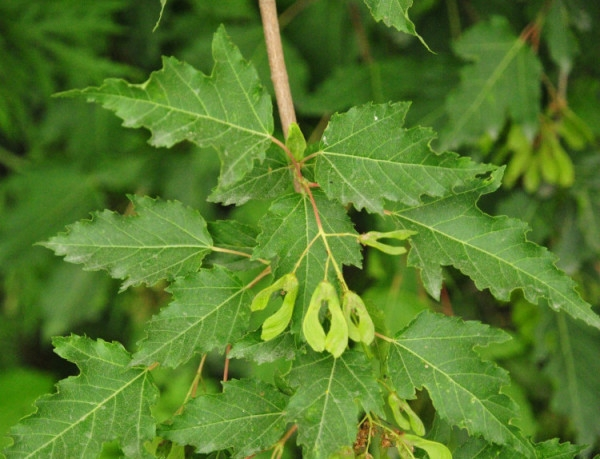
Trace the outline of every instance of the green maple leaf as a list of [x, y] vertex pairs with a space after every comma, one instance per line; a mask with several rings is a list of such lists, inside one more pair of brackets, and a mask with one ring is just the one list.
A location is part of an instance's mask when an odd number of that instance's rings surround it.
[[563, 310], [572, 316], [600, 329], [600, 317], [593, 313], [589, 304], [582, 300], [574, 288], [575, 282], [555, 266], [556, 258], [546, 249], [528, 241], [526, 237], [527, 226], [524, 222], [506, 217], [491, 217], [477, 208], [476, 203], [481, 195], [492, 192], [500, 186], [502, 170], [497, 170], [490, 178], [453, 195], [435, 199], [416, 207], [397, 207], [392, 213], [392, 217], [397, 223], [399, 228], [411, 230], [419, 233], [411, 237], [411, 248], [408, 258], [408, 264], [419, 268], [427, 291], [438, 299], [442, 283], [442, 266], [452, 265], [473, 279], [477, 287], [482, 290], [486, 288], [498, 299], [508, 301], [513, 290], [521, 288], [526, 299], [535, 304], [546, 298], [554, 310]]
[[230, 41], [223, 26], [215, 34], [213, 42], [213, 54], [215, 65], [211, 76], [206, 76], [192, 67], [173, 58], [163, 57], [163, 69], [152, 74], [147, 82], [140, 84], [131, 84], [123, 80], [107, 79], [101, 87], [69, 91], [61, 95], [68, 96], [85, 96], [89, 101], [101, 103], [104, 107], [114, 111], [123, 120], [126, 127], [146, 127], [153, 133], [149, 143], [157, 147], [169, 147], [184, 140], [189, 140], [202, 147], [212, 146], [218, 151], [222, 165], [219, 184], [226, 187], [239, 180], [252, 169], [254, 161], [264, 159], [266, 149], [271, 143], [271, 134], [273, 130], [272, 106], [270, 97], [261, 84], [255, 69], [246, 62], [237, 48]]
[[456, 53], [475, 63], [464, 67], [461, 73], [461, 85], [448, 96], [446, 105], [449, 118], [448, 129], [441, 133], [441, 149], [453, 148], [466, 142], [476, 142], [484, 133], [496, 140], [508, 116], [516, 123], [521, 124], [528, 135], [532, 138], [537, 130], [541, 95], [539, 82], [542, 74], [542, 67], [537, 57], [524, 41], [513, 34], [507, 21], [501, 17], [493, 17], [490, 22], [482, 22], [474, 26], [464, 34], [455, 46]]
[[259, 365], [268, 362], [272, 362], [279, 359], [283, 359], [290, 360], [294, 358], [297, 350], [297, 345], [291, 333], [285, 332], [268, 341], [261, 340], [261, 331], [256, 331], [245, 336], [234, 344], [228, 355], [229, 358], [243, 358], [252, 360]]
[[194, 445], [199, 453], [206, 453], [233, 448], [233, 457], [247, 457], [259, 451], [269, 448], [284, 434], [286, 425], [285, 414], [288, 397], [269, 384], [256, 380], [234, 380], [223, 383], [223, 393], [200, 395], [186, 405], [183, 414], [174, 418], [173, 423], [160, 430], [159, 435], [183, 445]]
[[426, 387], [438, 414], [452, 424], [464, 428], [472, 435], [480, 435], [489, 441], [500, 444], [506, 444], [531, 458], [532, 447], [510, 423], [511, 419], [517, 416], [517, 405], [505, 395], [500, 394], [501, 387], [509, 383], [508, 373], [492, 363], [483, 361], [473, 349], [474, 346], [484, 346], [494, 342], [505, 342], [509, 337], [503, 332], [475, 322], [467, 322], [426, 311], [419, 315], [406, 329], [398, 333], [391, 344], [387, 362], [389, 374], [400, 398], [411, 399], [415, 397], [415, 390]]
[[408, 15], [408, 10], [413, 4], [413, 0], [363, 0], [369, 8], [374, 19], [378, 21], [383, 21], [387, 26], [391, 26], [402, 32], [405, 32], [418, 38], [427, 49], [429, 48], [420, 35], [416, 31], [415, 25], [410, 19]]
[[225, 205], [230, 205], [232, 204], [241, 205], [251, 200], [263, 200], [276, 198], [289, 190], [292, 185], [292, 177], [289, 163], [282, 156], [280, 147], [273, 145], [267, 153], [267, 157], [261, 164], [254, 167], [252, 171], [245, 176], [242, 180], [226, 187], [219, 187], [213, 191], [209, 197], [209, 201], [221, 203]]
[[147, 368], [131, 368], [131, 357], [120, 344], [93, 340], [83, 337], [73, 336], [54, 338], [55, 352], [64, 358], [77, 364], [81, 372], [80, 376], [68, 378], [58, 383], [56, 394], [43, 397], [36, 402], [37, 412], [14, 427], [11, 434], [16, 442], [6, 450], [7, 459], [18, 458], [95, 458], [100, 454], [103, 443], [118, 439], [127, 457], [149, 457], [142, 444], [155, 437], [155, 423], [149, 411], [159, 393], [152, 383]]
[[297, 391], [291, 398], [287, 408], [289, 420], [298, 424], [298, 441], [303, 447], [305, 457], [326, 458], [341, 447], [352, 445], [356, 438], [359, 408], [378, 413], [382, 413], [380, 390], [373, 374], [371, 366], [362, 353], [347, 351], [337, 359], [329, 355], [309, 352], [295, 361], [290, 374], [291, 385], [298, 387]]
[[224, 349], [226, 345], [237, 340], [248, 327], [251, 298], [241, 280], [232, 272], [222, 267], [216, 266], [212, 270], [205, 269], [184, 278], [178, 278], [167, 290], [173, 294], [173, 301], [149, 322], [146, 330], [147, 336], [140, 344], [140, 349], [134, 356], [134, 364], [144, 363], [151, 364], [156, 361], [168, 367], [176, 367], [189, 359], [196, 353], [207, 352], [215, 348]]
[[[272, 259], [272, 269], [276, 278], [293, 271], [297, 274], [300, 286], [293, 318], [292, 330], [298, 331], [314, 289], [319, 282], [325, 278], [328, 252], [320, 235], [310, 198], [304, 194], [295, 193], [285, 195], [274, 201], [268, 212], [259, 222], [262, 230], [257, 239], [258, 244], [254, 252], [254, 257]], [[313, 194], [319, 213], [319, 217], [331, 251], [332, 257], [339, 266], [348, 265], [361, 266], [361, 250], [356, 238], [358, 236], [344, 208], [337, 202], [328, 200], [319, 190], [314, 190]], [[333, 265], [331, 261], [327, 275], [334, 279]]]
[[457, 186], [491, 170], [494, 166], [475, 163], [468, 158], [449, 153], [439, 155], [433, 152], [429, 145], [435, 134], [428, 128], [418, 127], [410, 129], [403, 129], [404, 119], [409, 107], [409, 102], [377, 105], [366, 105], [354, 108], [343, 114], [333, 116], [321, 139], [321, 151], [318, 155], [315, 170], [315, 179], [329, 197], [338, 199], [342, 204], [352, 203], [358, 210], [365, 208], [370, 212], [382, 213], [385, 200], [398, 201], [411, 205], [418, 204], [422, 195], [441, 196], [448, 194]]
[[129, 196], [136, 209], [137, 216], [122, 216], [107, 210], [95, 213], [93, 219], [81, 221], [68, 227], [68, 232], [54, 237], [41, 245], [53, 250], [58, 255], [65, 255], [65, 260], [74, 263], [82, 263], [87, 270], [107, 270], [113, 278], [124, 279], [122, 290], [130, 286], [143, 283], [151, 285], [162, 279], [170, 279], [196, 271], [200, 268], [204, 257], [212, 250], [212, 240], [206, 228], [206, 223], [199, 213], [177, 202], [154, 200], [147, 197]]

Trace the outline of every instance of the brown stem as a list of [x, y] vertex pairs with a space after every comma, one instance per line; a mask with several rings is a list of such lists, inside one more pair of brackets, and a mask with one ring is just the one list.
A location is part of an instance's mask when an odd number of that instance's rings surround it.
[[230, 360], [228, 356], [229, 352], [230, 352], [231, 346], [229, 343], [226, 348], [225, 354], [226, 356], [224, 368], [223, 377], [223, 382], [227, 382], [228, 381], [229, 373], [229, 366]]
[[285, 139], [287, 138], [289, 126], [296, 122], [296, 118], [284, 57], [280, 33], [275, 0], [259, 0], [259, 4], [263, 26], [268, 57], [271, 73], [271, 77], [273, 84], [283, 131]]

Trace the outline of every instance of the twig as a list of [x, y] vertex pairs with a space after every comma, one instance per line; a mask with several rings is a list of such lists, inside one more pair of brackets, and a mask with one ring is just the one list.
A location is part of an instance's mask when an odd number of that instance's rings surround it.
[[231, 346], [229, 343], [226, 348], [225, 354], [226, 356], [224, 368], [223, 377], [223, 382], [227, 382], [228, 381], [229, 373], [229, 366], [230, 360], [228, 356], [229, 352], [230, 352]]
[[259, 0], [260, 9], [263, 26], [268, 57], [271, 73], [271, 77], [275, 92], [284, 137], [287, 138], [289, 126], [296, 122], [296, 118], [284, 57], [280, 33], [275, 0]]

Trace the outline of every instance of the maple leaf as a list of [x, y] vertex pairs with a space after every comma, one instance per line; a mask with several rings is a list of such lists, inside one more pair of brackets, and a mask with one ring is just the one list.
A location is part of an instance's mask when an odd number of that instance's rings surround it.
[[319, 354], [309, 351], [294, 362], [290, 375], [291, 384], [298, 387], [297, 391], [291, 398], [287, 409], [289, 420], [298, 424], [298, 442], [302, 444], [305, 457], [326, 458], [341, 447], [352, 445], [356, 437], [359, 406], [364, 410], [382, 414], [382, 405], [380, 390], [370, 366], [363, 353], [347, 351], [337, 359], [328, 354]]
[[438, 155], [428, 146], [435, 135], [430, 129], [419, 127], [408, 129], [403, 128], [404, 119], [409, 107], [409, 102], [377, 105], [369, 104], [353, 108], [344, 114], [334, 115], [323, 135], [315, 168], [315, 178], [328, 197], [338, 199], [343, 205], [351, 203], [359, 210], [365, 208], [370, 212], [382, 213], [385, 200], [398, 201], [410, 205], [419, 204], [422, 195], [442, 196], [450, 193], [453, 188], [495, 168], [490, 165], [475, 163], [468, 158], [449, 153]]
[[[350, 265], [360, 267], [362, 258], [356, 232], [343, 206], [337, 202], [328, 200], [320, 190], [314, 190], [313, 194], [324, 233], [322, 238], [319, 234], [319, 230], [312, 205], [307, 195], [296, 193], [285, 195], [274, 201], [268, 212], [259, 222], [262, 230], [257, 239], [258, 244], [252, 255], [257, 258], [273, 259], [272, 268], [276, 278], [288, 273], [295, 271], [300, 285], [296, 306], [294, 310], [292, 330], [298, 331], [316, 285], [328, 275], [334, 276], [333, 263], [329, 263], [328, 273], [325, 272], [329, 255], [339, 266]], [[323, 236], [327, 239], [330, 253], [323, 242]]]
[[170, 279], [196, 271], [200, 268], [203, 258], [211, 251], [212, 241], [206, 227], [206, 223], [200, 214], [178, 202], [154, 200], [148, 197], [129, 196], [138, 215], [132, 216], [122, 216], [107, 210], [94, 214], [93, 220], [84, 220], [67, 227], [68, 232], [54, 237], [41, 244], [51, 249], [58, 255], [65, 255], [65, 261], [84, 264], [86, 270], [107, 270], [113, 278], [125, 279], [121, 287], [122, 291], [132, 285], [144, 284], [152, 285], [162, 279]]
[[215, 348], [224, 349], [226, 345], [238, 339], [246, 329], [249, 321], [251, 297], [240, 279], [233, 272], [216, 265], [212, 270], [205, 269], [184, 278], [178, 278], [167, 290], [173, 294], [173, 301], [148, 323], [146, 331], [147, 336], [140, 344], [140, 349], [134, 356], [134, 364], [159, 362], [167, 367], [176, 367], [190, 359], [195, 353], [207, 352]]
[[[452, 459], [487, 459], [492, 457], [498, 459], [522, 459], [524, 454], [504, 445], [498, 445], [486, 442], [484, 439], [476, 437], [470, 437], [467, 441], [460, 445], [452, 454]], [[566, 443], [559, 444], [557, 438], [533, 445], [535, 452], [535, 456], [530, 456], [539, 459], [572, 459], [576, 457], [578, 453], [582, 451], [583, 447]]]
[[261, 337], [261, 332], [257, 331], [249, 334], [237, 341], [232, 347], [228, 355], [229, 358], [244, 358], [252, 360], [259, 364], [270, 362], [280, 359], [290, 360], [294, 358], [297, 350], [297, 345], [291, 333], [285, 332], [270, 340], [264, 341]]
[[408, 15], [408, 10], [413, 4], [413, 0], [363, 0], [369, 8], [374, 19], [378, 21], [383, 21], [387, 26], [391, 26], [402, 32], [404, 32], [417, 37], [426, 48], [430, 49], [420, 35], [416, 31], [415, 25], [410, 19]]
[[286, 426], [285, 413], [288, 397], [269, 384], [256, 380], [231, 380], [223, 384], [223, 394], [202, 394], [186, 404], [183, 414], [174, 418], [172, 424], [162, 428], [159, 433], [163, 437], [183, 445], [192, 445], [196, 447], [199, 454], [233, 448], [233, 457], [247, 457], [258, 451], [271, 447], [283, 434]]
[[208, 200], [212, 202], [217, 202], [227, 205], [241, 205], [251, 200], [263, 200], [276, 198], [289, 191], [292, 185], [292, 177], [290, 171], [290, 166], [286, 159], [282, 157], [280, 147], [273, 145], [267, 152], [267, 157], [261, 164], [254, 167], [244, 178], [230, 186], [225, 187], [221, 186], [214, 190], [209, 197]]
[[493, 172], [490, 178], [449, 196], [430, 200], [425, 204], [415, 207], [399, 206], [391, 213], [399, 228], [417, 231], [411, 238], [411, 248], [408, 258], [408, 265], [420, 268], [425, 289], [438, 300], [442, 282], [442, 266], [452, 265], [473, 279], [477, 287], [482, 290], [486, 288], [498, 299], [508, 301], [513, 290], [521, 288], [528, 301], [535, 304], [546, 298], [554, 310], [563, 310], [574, 317], [600, 329], [600, 319], [574, 289], [575, 282], [555, 266], [556, 258], [546, 249], [528, 241], [526, 237], [527, 226], [524, 222], [506, 217], [491, 217], [477, 208], [476, 203], [481, 195], [495, 190], [501, 185], [502, 169]]
[[221, 163], [220, 185], [226, 187], [239, 180], [252, 169], [254, 161], [264, 159], [266, 149], [271, 143], [271, 134], [273, 130], [272, 105], [270, 97], [261, 84], [255, 69], [244, 60], [239, 51], [230, 41], [222, 25], [215, 34], [213, 41], [213, 54], [215, 65], [211, 76], [206, 76], [189, 65], [172, 58], [163, 57], [163, 70], [154, 72], [148, 80], [141, 84], [131, 84], [123, 80], [107, 79], [101, 87], [64, 92], [62, 96], [86, 96], [88, 101], [101, 103], [104, 107], [115, 111], [116, 115], [123, 119], [126, 127], [146, 127], [153, 133], [149, 143], [157, 147], [169, 147], [186, 139], [202, 147], [211, 146], [218, 151]]
[[103, 443], [118, 439], [127, 457], [149, 457], [142, 444], [155, 437], [155, 424], [150, 412], [150, 407], [158, 397], [158, 391], [152, 383], [147, 368], [130, 367], [131, 357], [119, 343], [108, 343], [102, 340], [94, 341], [89, 338], [74, 336], [60, 337], [53, 340], [56, 353], [77, 365], [81, 372], [79, 376], [67, 378], [57, 384], [57, 393], [40, 399], [36, 403], [38, 411], [13, 428], [11, 432], [15, 442], [6, 452], [8, 458], [41, 458], [45, 459], [84, 458], [96, 458], [100, 454]]
[[508, 373], [491, 362], [484, 362], [473, 349], [474, 346], [484, 346], [494, 342], [503, 342], [510, 338], [506, 333], [476, 322], [464, 322], [459, 319], [424, 311], [409, 325], [395, 336], [390, 348], [387, 363], [390, 377], [399, 396], [405, 399], [415, 398], [415, 390], [426, 387], [438, 414], [452, 424], [464, 428], [472, 435], [481, 435], [489, 441], [510, 446], [531, 458], [532, 448], [515, 427], [510, 426], [510, 420], [517, 416], [517, 405], [505, 395], [500, 393], [501, 387], [509, 383]]
[[505, 18], [494, 16], [490, 21], [477, 24], [467, 31], [455, 45], [455, 53], [475, 63], [464, 67], [461, 73], [461, 85], [448, 96], [446, 104], [449, 119], [448, 128], [441, 133], [440, 149], [454, 148], [466, 142], [474, 142], [487, 133], [492, 139], [496, 139], [505, 123], [508, 116], [516, 123], [521, 125], [531, 139], [537, 130], [540, 107], [541, 92], [539, 83], [542, 73], [542, 67], [537, 57], [521, 38], [516, 37], [511, 31], [508, 22]]

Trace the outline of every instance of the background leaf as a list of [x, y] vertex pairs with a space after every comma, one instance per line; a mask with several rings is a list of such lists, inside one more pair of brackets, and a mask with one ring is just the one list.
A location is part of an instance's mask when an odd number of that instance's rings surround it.
[[515, 36], [511, 31], [507, 19], [495, 15], [489, 22], [480, 22], [467, 31], [455, 45], [455, 52], [463, 58], [474, 62], [461, 70], [461, 85], [450, 94], [446, 102], [446, 108], [449, 118], [448, 127], [441, 132], [440, 149], [454, 148], [464, 143], [474, 143], [485, 133], [495, 140], [509, 116], [514, 122], [522, 125], [525, 133], [530, 139], [537, 132], [541, 93], [539, 84], [542, 68], [538, 58], [522, 39]]
[[163, 58], [163, 69], [153, 73], [148, 81], [138, 85], [130, 84], [123, 80], [107, 79], [102, 87], [65, 92], [63, 96], [86, 96], [89, 101], [101, 103], [104, 107], [115, 111], [127, 127], [146, 127], [152, 131], [151, 145], [158, 147], [163, 146], [169, 147], [184, 140], [189, 140], [200, 146], [213, 146], [218, 152], [222, 163], [220, 184], [225, 187], [239, 180], [252, 169], [254, 161], [264, 159], [265, 151], [271, 142], [270, 135], [273, 130], [272, 107], [270, 98], [261, 85], [254, 68], [245, 62], [237, 48], [230, 41], [222, 26], [215, 34], [213, 42], [213, 56], [216, 63], [210, 78], [190, 66], [173, 58]]
[[287, 408], [289, 421], [298, 423], [298, 441], [303, 447], [304, 456], [312, 458], [326, 458], [341, 447], [353, 445], [358, 428], [359, 408], [381, 414], [382, 406], [379, 387], [370, 366], [363, 353], [347, 351], [338, 359], [326, 354], [319, 354], [309, 351], [295, 362], [290, 373], [290, 384], [298, 387], [297, 392], [293, 395]]
[[270, 447], [284, 434], [286, 425], [285, 416], [285, 408], [289, 398], [269, 384], [256, 380], [232, 380], [223, 384], [223, 394], [203, 394], [190, 401], [186, 406], [182, 415], [175, 417], [173, 423], [160, 430], [160, 434], [166, 438], [182, 445], [194, 445], [199, 453], [206, 453], [233, 448], [233, 457], [247, 457], [257, 452]]
[[598, 377], [600, 373], [600, 363], [597, 358], [600, 352], [600, 332], [573, 320], [564, 314], [556, 314], [545, 314], [537, 331], [537, 339], [538, 359], [545, 363], [544, 371], [551, 379], [555, 389], [552, 399], [552, 408], [570, 420], [571, 426], [576, 431], [576, 440], [578, 444], [593, 446], [600, 434], [600, 428], [595, 416], [600, 410], [600, 381]]
[[330, 198], [338, 199], [344, 205], [351, 203], [359, 210], [365, 208], [371, 212], [383, 213], [384, 200], [398, 201], [411, 205], [419, 203], [422, 195], [440, 196], [450, 193], [453, 187], [473, 179], [478, 175], [492, 170], [494, 166], [474, 163], [469, 158], [461, 158], [451, 153], [440, 155], [434, 154], [429, 145], [435, 134], [430, 129], [419, 127], [411, 129], [403, 129], [404, 119], [409, 107], [409, 102], [379, 105], [365, 105], [333, 117], [323, 135], [315, 173], [316, 180]]
[[411, 248], [408, 259], [409, 265], [420, 268], [425, 286], [428, 292], [438, 299], [442, 281], [442, 266], [452, 265], [473, 279], [479, 289], [489, 288], [492, 294], [500, 300], [508, 301], [512, 291], [518, 288], [522, 289], [527, 300], [536, 304], [546, 298], [554, 310], [563, 310], [572, 316], [600, 329], [600, 319], [574, 289], [575, 283], [555, 266], [556, 258], [546, 249], [526, 240], [527, 225], [521, 221], [504, 217], [492, 217], [480, 211], [475, 204], [481, 195], [491, 192], [499, 186], [502, 171], [498, 170], [488, 180], [454, 195], [431, 200], [422, 206], [398, 208], [392, 214], [399, 228], [413, 230], [419, 233], [411, 237]]
[[204, 269], [185, 278], [178, 278], [167, 290], [173, 294], [173, 301], [148, 323], [146, 332], [147, 336], [140, 344], [140, 349], [134, 356], [134, 364], [144, 363], [151, 364], [156, 361], [167, 367], [176, 367], [190, 359], [196, 353], [207, 352], [215, 348], [223, 351], [226, 345], [235, 342], [247, 328], [249, 320], [251, 298], [244, 285], [236, 275], [224, 268], [217, 266], [210, 270]]
[[130, 286], [144, 283], [151, 285], [162, 279], [170, 279], [198, 270], [205, 255], [211, 251], [212, 241], [206, 227], [206, 223], [199, 213], [176, 202], [166, 202], [144, 197], [130, 196], [131, 201], [135, 207], [137, 216], [121, 216], [107, 210], [95, 214], [93, 220], [81, 221], [68, 227], [68, 232], [54, 237], [41, 245], [52, 249], [58, 255], [66, 255], [65, 260], [74, 263], [83, 263], [88, 270], [107, 270], [113, 278], [124, 279], [122, 290]]
[[55, 352], [64, 358], [77, 364], [81, 372], [79, 376], [60, 381], [56, 394], [39, 399], [36, 403], [38, 411], [12, 429], [11, 433], [16, 443], [6, 450], [7, 458], [52, 458], [61, 459], [69, 457], [96, 458], [100, 453], [103, 443], [118, 439], [124, 452], [130, 457], [147, 457], [143, 443], [154, 438], [155, 424], [149, 409], [159, 393], [152, 383], [147, 368], [131, 368], [129, 355], [120, 344], [96, 341], [83, 337], [54, 338]]
[[403, 331], [396, 335], [390, 349], [387, 364], [390, 377], [399, 396], [405, 399], [415, 398], [415, 390], [423, 387], [427, 389], [438, 414], [452, 424], [465, 429], [472, 435], [480, 435], [492, 442], [509, 446], [527, 457], [532, 457], [532, 448], [514, 427], [510, 426], [510, 420], [518, 416], [516, 404], [509, 398], [500, 393], [500, 389], [509, 382], [508, 373], [492, 363], [483, 361], [473, 349], [474, 346], [483, 346], [495, 342], [504, 342], [509, 338], [504, 332], [476, 322], [466, 322], [426, 311], [422, 313]]

